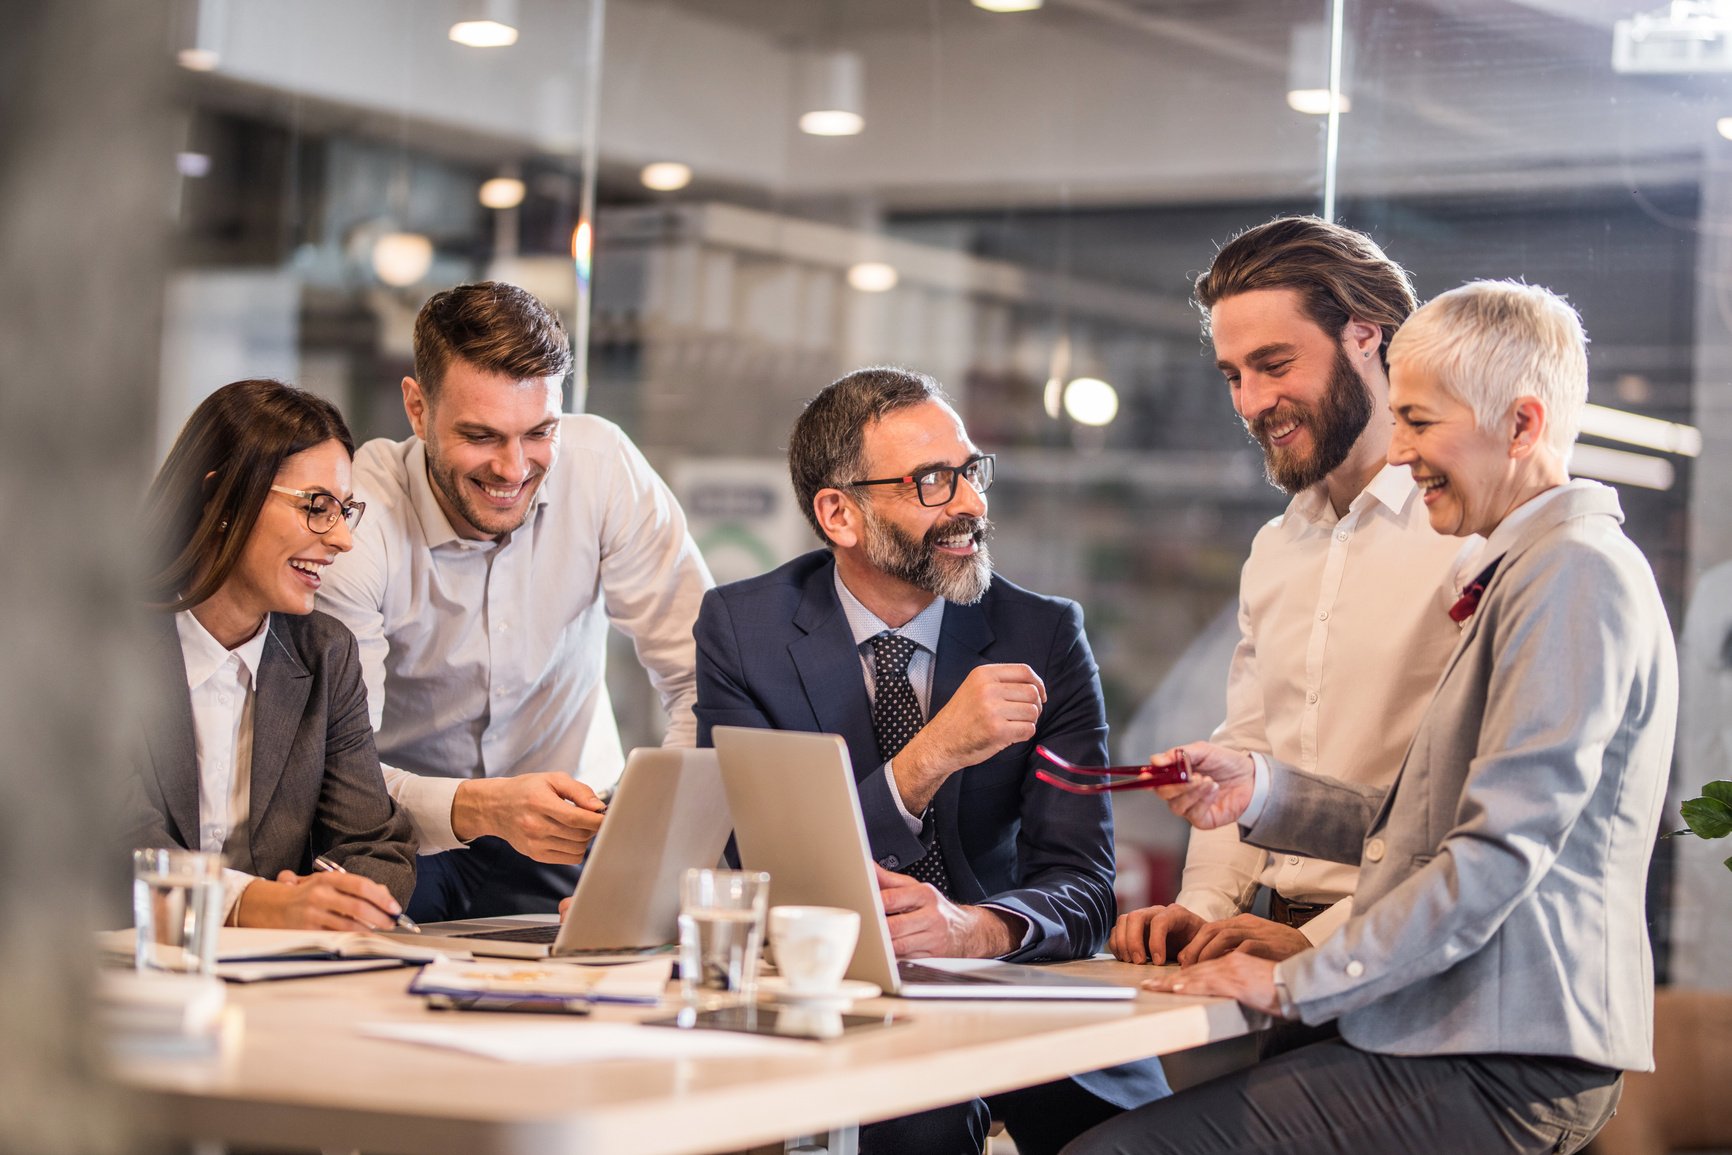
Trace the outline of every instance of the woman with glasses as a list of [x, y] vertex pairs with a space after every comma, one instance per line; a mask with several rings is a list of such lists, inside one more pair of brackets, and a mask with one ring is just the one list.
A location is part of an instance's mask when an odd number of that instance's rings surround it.
[[351, 547], [351, 532], [364, 510], [351, 491], [352, 436], [334, 405], [274, 380], [246, 380], [226, 385], [207, 398], [188, 420], [150, 489], [145, 507], [146, 540], [158, 543], [148, 596], [158, 614], [151, 623], [149, 656], [160, 688], [158, 708], [145, 724], [128, 820], [133, 845], [224, 852], [227, 923], [234, 925], [350, 930], [390, 928], [413, 888], [415, 851], [408, 819], [387, 795], [376, 754], [355, 640], [339, 622], [313, 610], [325, 567]]

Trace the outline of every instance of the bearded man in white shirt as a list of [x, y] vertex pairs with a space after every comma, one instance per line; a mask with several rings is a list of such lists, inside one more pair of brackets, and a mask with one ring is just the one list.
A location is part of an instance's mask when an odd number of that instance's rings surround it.
[[415, 375], [401, 381], [413, 438], [367, 442], [355, 455], [354, 488], [372, 512], [352, 549], [325, 577], [318, 604], [356, 633], [387, 788], [412, 819], [422, 852], [410, 915], [420, 921], [551, 911], [568, 894], [605, 808], [587, 782], [612, 783], [624, 761], [603, 675], [609, 625], [630, 637], [669, 717], [666, 745], [694, 744], [695, 652], [691, 629], [703, 594], [713, 583], [671, 492], [617, 426], [595, 416], [562, 414], [562, 385], [571, 363], [570, 341], [557, 317], [529, 292], [497, 281], [441, 291], [423, 306], [414, 328]]
[[[1386, 350], [1390, 339], [1417, 304], [1407, 274], [1363, 234], [1311, 217], [1280, 218], [1243, 232], [1222, 248], [1194, 290], [1238, 416], [1264, 451], [1269, 481], [1294, 496], [1286, 511], [1259, 531], [1242, 574], [1239, 610], [1241, 634], [1229, 675], [1227, 716], [1212, 741], [1314, 771], [1347, 773], [1372, 786], [1391, 782], [1460, 630], [1449, 614], [1471, 545], [1433, 532], [1410, 472], [1386, 463], [1390, 435]], [[1108, 945], [1124, 961], [1187, 964], [1238, 950], [1279, 961], [1320, 942], [1348, 919], [1358, 867], [1268, 852], [1242, 843], [1230, 826], [1192, 834], [1180, 893], [1173, 904], [1131, 911], [1118, 919]], [[1247, 914], [1261, 888], [1270, 891], [1270, 918]]]

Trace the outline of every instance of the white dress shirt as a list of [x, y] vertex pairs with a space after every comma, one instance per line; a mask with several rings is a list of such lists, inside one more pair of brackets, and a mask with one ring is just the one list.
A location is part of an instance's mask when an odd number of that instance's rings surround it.
[[[1462, 573], [1480, 539], [1459, 539], [1434, 533], [1407, 467], [1386, 466], [1338, 519], [1321, 484], [1294, 496], [1285, 513], [1259, 530], [1242, 573], [1239, 615], [1241, 634], [1229, 675], [1227, 717], [1212, 737], [1219, 745], [1271, 756], [1302, 769], [1375, 785], [1391, 782], [1461, 630], [1447, 613], [1470, 572]], [[1311, 943], [1319, 942], [1348, 919], [1358, 868], [1292, 855], [1274, 855], [1243, 843], [1232, 827], [1192, 832], [1178, 903], [1210, 921], [1248, 910], [1261, 883], [1291, 902], [1334, 905], [1301, 929]]]
[[[223, 852], [234, 831], [244, 828], [249, 819], [253, 708], [258, 669], [268, 634], [268, 615], [254, 636], [232, 651], [218, 642], [188, 610], [173, 615], [183, 656], [192, 711], [199, 785], [199, 847], [204, 852]], [[227, 868], [223, 876], [225, 896], [224, 922], [229, 920], [242, 892], [255, 876]]]
[[600, 788], [615, 782], [625, 762], [603, 676], [609, 623], [630, 637], [669, 717], [666, 745], [694, 745], [695, 651], [692, 630], [703, 592], [713, 584], [671, 492], [616, 425], [594, 416], [565, 416], [560, 423], [561, 453], [534, 496], [534, 508], [520, 528], [500, 541], [474, 541], [458, 537], [432, 493], [421, 439], [369, 441], [355, 454], [355, 493], [368, 507], [349, 551], [328, 568], [318, 602], [356, 634], [387, 788], [412, 818], [423, 854], [460, 847], [449, 820], [456, 790], [464, 779], [546, 771], [570, 773]]

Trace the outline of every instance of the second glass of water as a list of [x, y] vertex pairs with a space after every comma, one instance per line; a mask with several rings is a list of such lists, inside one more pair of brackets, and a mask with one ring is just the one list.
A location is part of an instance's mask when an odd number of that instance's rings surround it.
[[212, 974], [224, 907], [223, 872], [225, 861], [221, 854], [174, 848], [134, 849], [133, 903], [136, 938], [135, 964], [138, 969]]
[[769, 873], [692, 868], [683, 878], [679, 921], [682, 988], [686, 1001], [714, 1004], [750, 1001], [754, 994], [769, 895], [770, 877]]

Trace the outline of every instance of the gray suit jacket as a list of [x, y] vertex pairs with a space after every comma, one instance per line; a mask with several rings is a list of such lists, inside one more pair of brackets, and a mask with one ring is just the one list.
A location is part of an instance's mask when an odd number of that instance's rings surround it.
[[1562, 493], [1540, 509], [1504, 554], [1444, 673], [1394, 784], [1385, 792], [1276, 767], [1266, 805], [1245, 837], [1263, 847], [1361, 863], [1355, 914], [1336, 936], [1282, 964], [1282, 974], [1306, 1023], [1338, 1019], [1343, 1038], [1362, 1049], [1389, 1054], [1500, 1053], [1569, 1057], [1624, 1070], [1652, 1070], [1652, 965], [1643, 906], [1648, 866], [1661, 815], [1676, 722], [1677, 670], [1672, 634], [1650, 568], [1619, 528], [1622, 516], [1614, 491], [1599, 486]]
[[[231, 841], [231, 867], [271, 880], [282, 869], [309, 874], [313, 856], [326, 855], [350, 871], [382, 883], [405, 905], [414, 887], [415, 851], [409, 819], [387, 795], [375, 750], [354, 636], [332, 617], [316, 612], [305, 616], [272, 614], [260, 664], [254, 704], [250, 808], [246, 838]], [[127, 847], [199, 845], [199, 775], [185, 666], [172, 618], [165, 614], [150, 623], [149, 657], [162, 689], [158, 711], [144, 720], [126, 807]]]

